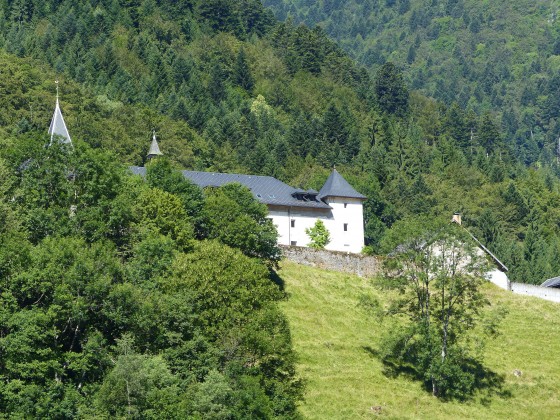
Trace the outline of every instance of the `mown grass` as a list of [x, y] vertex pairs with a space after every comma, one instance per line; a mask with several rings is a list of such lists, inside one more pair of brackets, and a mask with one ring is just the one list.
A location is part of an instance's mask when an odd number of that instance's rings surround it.
[[[381, 335], [390, 325], [368, 315], [359, 302], [361, 296], [368, 294], [383, 298], [381, 293], [373, 288], [369, 280], [350, 275], [283, 262], [280, 274], [290, 297], [281, 305], [291, 324], [294, 346], [299, 356], [298, 371], [306, 382], [305, 400], [299, 408], [306, 419], [361, 419], [377, 417], [396, 418], [427, 418], [434, 419], [467, 418], [494, 419], [498, 418], [547, 419], [560, 417], [560, 305], [534, 298], [517, 296], [488, 284], [484, 289], [492, 304], [506, 307], [509, 311], [501, 326], [502, 334], [497, 339], [489, 342], [486, 348], [485, 366], [504, 378], [501, 395], [494, 395], [489, 398], [482, 394], [467, 402], [443, 402], [433, 397], [422, 388], [422, 384], [402, 376], [394, 377], [385, 376], [382, 364], [374, 354]], [[514, 375], [515, 370], [521, 371], [521, 376]]]

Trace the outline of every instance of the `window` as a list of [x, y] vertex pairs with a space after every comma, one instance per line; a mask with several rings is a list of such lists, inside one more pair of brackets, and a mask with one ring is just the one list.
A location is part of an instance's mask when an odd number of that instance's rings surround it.
[[347, 208], [347, 204], [349, 203], [344, 203], [344, 208]]
[[348, 230], [348, 223], [344, 223], [343, 228], [344, 226], [344, 232], [347, 232]]
[[297, 245], [297, 241], [291, 241], [291, 246], [296, 246]]
[[293, 218], [291, 221], [291, 227], [294, 228], [295, 226], [295, 221]]

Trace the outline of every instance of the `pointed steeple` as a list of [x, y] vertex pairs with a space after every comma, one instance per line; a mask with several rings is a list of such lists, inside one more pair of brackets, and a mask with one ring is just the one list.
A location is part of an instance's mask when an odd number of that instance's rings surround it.
[[160, 151], [158, 143], [156, 138], [155, 129], [153, 132], [153, 137], [147, 157], [149, 159], [154, 158], [154, 157], [163, 155], [164, 154]]
[[50, 144], [52, 144], [56, 136], [58, 137], [60, 142], [72, 145], [72, 142], [64, 120], [60, 107], [59, 103], [58, 80], [54, 83], [56, 83], [56, 104], [55, 109], [48, 133], [49, 133], [51, 137]]
[[319, 193], [319, 198], [323, 199], [330, 196], [334, 197], [355, 198], [364, 200], [368, 197], [366, 197], [355, 190], [338, 172], [334, 167], [331, 174], [321, 189]]

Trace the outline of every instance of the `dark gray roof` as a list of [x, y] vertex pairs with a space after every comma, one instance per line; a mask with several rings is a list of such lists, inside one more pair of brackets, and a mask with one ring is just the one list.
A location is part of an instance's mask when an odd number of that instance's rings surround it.
[[135, 175], [139, 175], [143, 177], [147, 176], [146, 175], [146, 167], [132, 166], [128, 168], [130, 169], [130, 171]]
[[229, 174], [193, 171], [182, 171], [183, 175], [194, 183], [202, 188], [207, 187], [217, 187], [231, 183], [239, 183], [249, 188], [253, 194], [259, 201], [268, 205], [272, 205], [317, 208], [330, 209], [331, 207], [319, 200], [299, 200], [291, 195], [298, 190], [270, 176], [262, 176], [235, 174]]
[[[265, 204], [271, 205], [313, 208], [330, 209], [330, 206], [319, 200], [299, 200], [291, 195], [298, 190], [270, 176], [262, 176], [205, 172], [193, 171], [181, 171], [184, 176], [192, 182], [202, 188], [209, 187], [217, 187], [231, 183], [239, 183], [249, 188], [257, 200]], [[146, 175], [146, 167], [129, 167], [134, 174], [144, 176]]]
[[541, 284], [541, 287], [560, 288], [560, 275], [559, 277], [555, 277], [547, 280]]
[[368, 198], [363, 195], [358, 193], [334, 168], [331, 174], [319, 192], [319, 196], [321, 199], [329, 196], [351, 198], [364, 199]]

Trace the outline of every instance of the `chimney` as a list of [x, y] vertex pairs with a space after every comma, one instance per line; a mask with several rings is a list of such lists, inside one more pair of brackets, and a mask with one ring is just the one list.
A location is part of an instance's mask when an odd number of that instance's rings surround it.
[[462, 225], [461, 214], [457, 212], [455, 214], [454, 212], [452, 219], [452, 223], [457, 223], [458, 225]]

